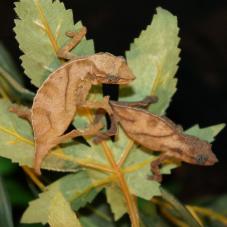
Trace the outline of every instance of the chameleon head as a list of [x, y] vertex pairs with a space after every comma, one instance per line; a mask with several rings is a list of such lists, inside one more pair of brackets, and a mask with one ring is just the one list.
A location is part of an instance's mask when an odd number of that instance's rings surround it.
[[94, 75], [93, 83], [96, 84], [104, 83], [105, 84], [127, 84], [131, 81], [135, 79], [135, 77], [130, 69], [127, 64], [124, 58], [115, 56], [109, 53], [99, 53], [89, 57], [89, 58], [94, 64], [96, 69]]
[[215, 155], [212, 151], [211, 146], [211, 144], [206, 141], [202, 140], [199, 139], [193, 136], [189, 136], [191, 137], [188, 137], [189, 146], [188, 147], [188, 156], [189, 154], [191, 161], [189, 162], [198, 165], [203, 165], [205, 166], [214, 165], [218, 160]]
[[204, 144], [203, 145], [199, 151], [196, 155], [195, 158], [197, 166], [198, 165], [203, 165], [207, 166], [215, 164], [215, 163], [219, 161], [218, 160], [215, 155], [212, 151], [211, 148], [211, 144], [207, 143], [209, 142], [203, 141]]

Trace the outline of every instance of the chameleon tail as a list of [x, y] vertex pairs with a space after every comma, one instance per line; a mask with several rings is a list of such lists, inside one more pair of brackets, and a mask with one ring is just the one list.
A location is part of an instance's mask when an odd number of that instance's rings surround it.
[[49, 150], [47, 146], [45, 145], [36, 145], [35, 153], [34, 166], [34, 170], [37, 175], [41, 175], [41, 165], [43, 160], [46, 156], [47, 155]]

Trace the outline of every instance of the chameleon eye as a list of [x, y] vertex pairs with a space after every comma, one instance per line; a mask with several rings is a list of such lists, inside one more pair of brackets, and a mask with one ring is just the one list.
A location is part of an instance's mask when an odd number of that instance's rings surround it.
[[203, 165], [208, 159], [208, 157], [206, 155], [200, 154], [196, 156], [196, 163], [199, 165]]

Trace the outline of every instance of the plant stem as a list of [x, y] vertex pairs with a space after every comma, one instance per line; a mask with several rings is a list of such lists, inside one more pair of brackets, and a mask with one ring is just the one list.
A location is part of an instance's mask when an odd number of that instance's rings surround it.
[[132, 226], [133, 227], [139, 227], [139, 217], [138, 213], [137, 206], [134, 199], [132, 194], [130, 192], [127, 184], [125, 180], [124, 176], [114, 159], [113, 155], [111, 151], [105, 142], [102, 142], [101, 145], [103, 149], [107, 159], [115, 171], [115, 173], [118, 179], [119, 185], [125, 198], [128, 209], [129, 214]]
[[[121, 170], [117, 163], [115, 162], [114, 157], [112, 152], [105, 141], [104, 141], [100, 143], [100, 144], [109, 163], [113, 169], [117, 177], [119, 185], [125, 198], [128, 209], [129, 216], [131, 221], [132, 227], [139, 227], [139, 216], [137, 206], [133, 196], [130, 192], [126, 181], [125, 180], [124, 175]], [[86, 108], [88, 120], [89, 119], [91, 123], [93, 119], [91, 112], [87, 109]], [[128, 153], [129, 152], [131, 148], [129, 148], [129, 151], [124, 153]], [[127, 154], [124, 156], [127, 157]]]
[[227, 225], [227, 218], [225, 216], [218, 213], [210, 209], [202, 207], [197, 206], [187, 205], [186, 207], [191, 209], [198, 213], [200, 213], [202, 215], [207, 216], [212, 219], [216, 220], [223, 223], [225, 225]]
[[187, 207], [187, 205], [185, 206], [187, 209], [199, 224], [203, 227], [204, 227], [202, 220], [200, 218], [193, 208], [193, 207], [188, 205]]

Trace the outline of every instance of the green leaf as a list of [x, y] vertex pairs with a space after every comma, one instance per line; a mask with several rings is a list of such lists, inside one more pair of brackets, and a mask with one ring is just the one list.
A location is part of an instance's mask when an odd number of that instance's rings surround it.
[[141, 222], [141, 226], [148, 227], [152, 226], [153, 227], [166, 227], [170, 226], [166, 223], [164, 221], [160, 215], [159, 216], [156, 210], [156, 206], [149, 200], [144, 200], [140, 198], [138, 198], [138, 206], [140, 217]]
[[106, 187], [106, 194], [107, 200], [110, 205], [112, 212], [114, 215], [114, 220], [116, 221], [120, 219], [126, 212], [127, 214], [127, 209], [124, 197], [123, 196], [121, 191], [117, 185], [111, 185]]
[[[64, 33], [68, 31], [75, 31], [82, 27], [81, 22], [78, 22], [75, 26], [74, 24], [72, 10], [65, 10], [64, 4], [57, 0], [56, 1], [48, 0], [36, 0], [32, 1], [28, 0], [22, 0], [19, 2], [15, 3], [15, 10], [19, 18], [14, 21], [16, 25], [14, 29], [16, 33], [16, 38], [19, 43], [19, 47], [25, 54], [21, 57], [22, 65], [25, 70], [25, 74], [31, 79], [33, 84], [39, 87], [48, 76], [52, 72], [64, 62], [61, 62], [56, 55], [57, 50], [65, 45], [70, 39]], [[85, 38], [71, 51], [77, 56], [86, 56], [94, 53], [94, 46], [92, 40], [86, 40]], [[102, 91], [100, 85], [91, 90], [88, 99], [91, 100], [95, 98], [100, 98]], [[81, 116], [77, 114], [76, 125], [79, 126], [84, 125], [88, 122]]]
[[10, 54], [3, 44], [4, 43], [0, 42], [0, 67], [2, 68], [10, 74], [18, 83], [23, 84], [23, 80], [21, 76], [20, 75], [18, 68], [13, 60], [12, 56]]
[[147, 178], [152, 174], [150, 170], [150, 164], [153, 159], [154, 161], [154, 156], [149, 154], [148, 152], [145, 152], [140, 149], [135, 147], [136, 148], [132, 149], [125, 163], [124, 164], [125, 169], [127, 173], [125, 176], [126, 176], [126, 180], [129, 187], [131, 193], [144, 199], [149, 200], [154, 196], [160, 195], [160, 191], [159, 188], [160, 184], [158, 182], [150, 180]]
[[[123, 225], [116, 225], [116, 224], [113, 220], [110, 214], [109, 208], [106, 203], [102, 203], [96, 204], [95, 202], [94, 206], [87, 206], [89, 207], [85, 208], [85, 212], [81, 211], [80, 214], [80, 221], [83, 227], [103, 227], [107, 226], [110, 227], [121, 226]], [[89, 211], [91, 212], [88, 212]]]
[[[16, 25], [14, 29], [19, 46], [24, 53], [24, 54], [21, 58], [25, 73], [32, 81], [31, 82], [38, 87], [39, 87], [49, 74], [61, 65], [61, 61], [57, 58], [56, 53], [59, 48], [64, 46], [70, 39], [64, 33], [68, 31], [74, 31], [81, 27], [81, 23], [79, 22], [74, 26], [73, 15], [71, 10], [66, 10], [63, 3], [58, 0], [54, 1], [50, 0], [22, 0], [15, 3], [15, 10], [19, 18], [14, 21]], [[84, 39], [74, 50], [73, 53], [79, 56], [88, 55], [94, 52], [93, 42]]]
[[216, 125], [211, 126], [204, 128], [200, 128], [199, 125], [196, 125], [185, 131], [186, 134], [196, 136], [201, 139], [205, 140], [211, 143], [212, 142], [213, 142], [215, 137], [225, 126], [225, 124], [218, 124]]
[[[93, 200], [98, 193], [99, 193], [100, 189], [96, 189], [88, 174], [84, 171], [80, 171], [79, 173], [73, 174], [68, 175], [60, 179], [47, 187], [47, 191], [40, 194], [38, 199], [34, 200], [29, 203], [29, 206], [25, 212], [22, 217], [22, 223], [41, 223], [45, 224], [48, 220], [48, 213], [51, 206], [51, 202], [53, 198], [56, 194], [60, 192], [64, 196], [67, 201], [71, 202], [72, 208], [77, 210]], [[37, 209], [39, 211], [37, 214]]]
[[33, 149], [32, 134], [30, 125], [25, 121], [20, 119], [13, 114], [9, 112], [9, 108], [11, 105], [8, 101], [2, 100], [0, 100], [0, 117], [1, 115], [0, 122], [0, 155], [3, 157], [12, 159], [12, 161], [17, 162], [21, 162], [21, 164], [26, 165], [30, 165], [32, 162], [34, 152]]
[[0, 174], [2, 175], [6, 175], [11, 173], [15, 171], [16, 167], [15, 169], [15, 165], [12, 164], [10, 160], [0, 157]]
[[10, 203], [8, 199], [8, 196], [4, 187], [4, 183], [2, 178], [0, 175], [0, 226], [8, 227], [12, 227], [14, 226], [13, 223], [12, 212]]
[[[176, 85], [177, 81], [174, 77], [178, 67], [180, 49], [177, 47], [179, 42], [177, 22], [177, 18], [167, 11], [161, 8], [157, 8], [157, 13], [153, 18], [151, 25], [149, 25], [145, 31], [143, 31], [130, 47], [130, 51], [126, 52], [127, 61], [129, 65], [136, 77], [136, 79], [130, 88], [120, 88], [120, 94], [121, 100], [130, 101], [140, 100], [149, 95], [157, 95], [159, 99], [158, 103], [150, 106], [149, 110], [153, 113], [163, 115], [169, 104], [173, 95], [176, 90]], [[155, 181], [148, 180], [147, 178], [152, 174], [150, 170], [150, 162], [155, 159], [155, 155], [153, 153], [135, 145], [134, 144], [124, 165], [127, 173], [126, 178], [127, 182], [132, 193], [144, 199], [149, 200], [154, 196], [159, 195], [161, 193], [159, 189], [160, 184]], [[127, 137], [120, 135], [120, 142], [116, 142], [118, 147], [115, 159], [122, 156], [121, 155], [128, 141]], [[164, 174], [168, 174], [172, 168], [177, 166], [172, 164], [170, 165], [166, 165], [160, 170]], [[114, 144], [112, 150], [116, 150]]]
[[139, 38], [135, 39], [133, 44], [131, 44], [130, 51], [126, 52], [127, 61], [129, 65], [136, 77], [136, 79], [132, 85], [132, 90], [121, 88], [120, 95], [122, 100], [131, 101], [140, 100], [149, 95], [157, 95], [159, 99], [158, 103], [153, 105], [149, 109], [154, 113], [163, 115], [169, 104], [174, 93], [175, 93], [177, 80], [174, 77], [178, 67], [180, 49], [177, 48], [179, 42], [177, 22], [177, 18], [167, 11], [159, 7], [157, 9], [157, 13], [153, 18], [151, 25], [148, 26], [147, 29], [140, 34]]
[[23, 100], [32, 101], [35, 95], [35, 94], [22, 86], [18, 81], [13, 78], [12, 74], [9, 74], [4, 68], [0, 67], [0, 88], [2, 88], [5, 92], [12, 100], [19, 101]]
[[[160, 184], [155, 181], [148, 180], [148, 177], [152, 175], [152, 173], [150, 169], [150, 165], [151, 161], [157, 157], [152, 152], [138, 145], [134, 144], [123, 166], [123, 171], [125, 174], [126, 179], [130, 190], [133, 194], [145, 199], [150, 199], [154, 196], [160, 195], [160, 191], [159, 188]], [[128, 138], [124, 132], [120, 127], [119, 129], [117, 138], [113, 144], [112, 140], [107, 142], [113, 152], [114, 157], [116, 162], [120, 162], [119, 161], [126, 146]], [[161, 174], [170, 174], [171, 169], [175, 168], [177, 164], [168, 164], [163, 166], [161, 169]]]
[[76, 215], [71, 208], [69, 203], [68, 203], [63, 195], [59, 192], [53, 198], [50, 204], [49, 212], [48, 217], [48, 223], [49, 223], [51, 227], [81, 227], [81, 225]]
[[182, 218], [188, 225], [189, 226], [197, 227], [201, 227], [201, 226], [188, 210], [184, 205], [179, 202], [177, 198], [175, 198], [175, 196], [171, 194], [166, 190], [163, 188], [161, 188], [161, 191], [163, 199], [170, 203], [173, 208], [177, 211]]
[[[1, 115], [0, 122], [0, 156], [11, 159], [14, 162], [31, 167], [33, 166], [34, 154], [34, 147], [32, 130], [30, 124], [26, 121], [17, 117], [15, 114], [9, 112], [9, 109], [12, 104], [5, 100], [0, 100], [0, 117]], [[57, 148], [49, 154], [43, 163], [42, 168], [55, 170], [62, 171], [75, 171], [78, 166], [74, 158], [69, 156], [65, 157], [63, 149]], [[66, 152], [69, 148], [65, 148]], [[78, 150], [80, 147], [78, 144]]]

